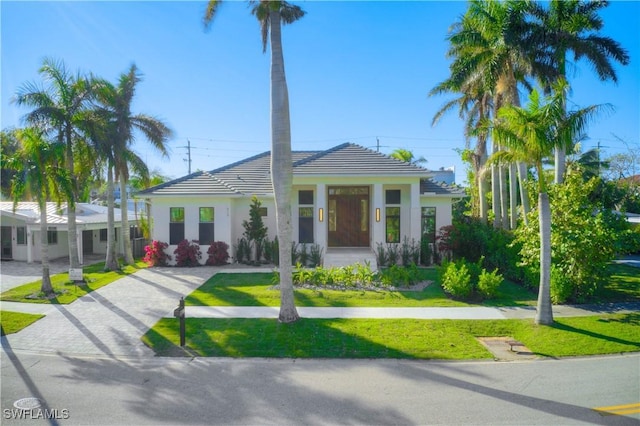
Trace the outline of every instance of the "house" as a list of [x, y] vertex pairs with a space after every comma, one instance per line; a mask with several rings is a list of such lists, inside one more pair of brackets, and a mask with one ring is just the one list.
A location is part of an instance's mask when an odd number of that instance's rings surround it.
[[[320, 245], [327, 254], [338, 248], [366, 249], [373, 253], [378, 243], [401, 243], [405, 237], [419, 241], [423, 235], [433, 242], [440, 227], [451, 224], [453, 200], [465, 196], [460, 189], [432, 181], [428, 170], [351, 143], [346, 143], [324, 151], [292, 151], [293, 167], [293, 183], [291, 201], [293, 228], [293, 240], [299, 243], [314, 243]], [[232, 249], [243, 233], [242, 220], [248, 220], [251, 198], [255, 195], [262, 204], [262, 216], [271, 240], [276, 237], [276, 215], [270, 172], [270, 152], [260, 154], [212, 171], [200, 171], [140, 192], [135, 196], [149, 199], [153, 224], [152, 238], [169, 244], [168, 255], [182, 239], [197, 241], [205, 254], [210, 241], [225, 241]]]
[[[2, 260], [16, 260], [32, 262], [41, 260], [41, 237], [40, 210], [37, 202], [19, 202], [14, 209], [14, 202], [0, 202]], [[78, 233], [78, 245], [81, 264], [83, 255], [92, 254], [106, 254], [107, 244], [107, 207], [103, 206], [83, 203], [76, 203], [76, 221]], [[53, 202], [47, 202], [47, 211], [49, 259], [69, 256], [68, 233], [68, 223], [66, 203], [59, 205]], [[117, 247], [118, 253], [124, 253], [121, 235], [120, 209], [114, 209]], [[131, 236], [136, 235], [137, 220], [134, 212], [129, 212], [128, 216], [131, 227]]]

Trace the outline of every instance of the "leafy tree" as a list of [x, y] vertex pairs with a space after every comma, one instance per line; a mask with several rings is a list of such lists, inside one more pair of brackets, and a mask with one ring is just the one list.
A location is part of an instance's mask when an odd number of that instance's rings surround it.
[[28, 128], [15, 132], [16, 137], [20, 144], [18, 151], [7, 161], [7, 165], [16, 172], [11, 182], [11, 191], [14, 202], [14, 210], [19, 200], [28, 193], [38, 203], [40, 215], [42, 281], [41, 292], [48, 296], [54, 295], [50, 275], [50, 268], [48, 246], [47, 201], [52, 198], [59, 202], [64, 198], [70, 200], [68, 206], [73, 203], [73, 183], [69, 172], [64, 163], [65, 145], [59, 142], [50, 142], [45, 139], [42, 131], [34, 128]]
[[418, 158], [415, 158], [414, 153], [409, 150], [401, 148], [396, 148], [389, 156], [392, 158], [398, 159], [398, 160], [417, 165], [425, 164], [428, 161], [422, 156]]
[[553, 86], [554, 94], [543, 105], [537, 90], [532, 91], [526, 108], [507, 106], [499, 110], [497, 120], [494, 121], [493, 136], [509, 150], [493, 155], [492, 161], [509, 161], [520, 160], [535, 166], [538, 177], [538, 209], [540, 252], [539, 256], [540, 280], [537, 310], [535, 323], [548, 325], [553, 323], [550, 289], [551, 263], [551, 210], [548, 191], [549, 186], [545, 178], [543, 163], [546, 157], [550, 156], [559, 139], [573, 139], [575, 135], [582, 134], [588, 123], [602, 107], [592, 106], [566, 114], [564, 108], [565, 91], [569, 89], [565, 81], [561, 81]]
[[1, 166], [0, 177], [1, 193], [3, 198], [11, 198], [11, 182], [16, 172], [8, 166], [9, 159], [19, 150], [19, 143], [17, 138], [15, 129], [5, 129], [0, 132], [0, 140], [1, 144], [0, 151], [0, 162]]
[[75, 191], [69, 195], [68, 204], [68, 236], [70, 263], [71, 269], [80, 267], [79, 259], [75, 203], [78, 192], [78, 177], [75, 170], [74, 151], [74, 145], [83, 139], [80, 130], [87, 105], [91, 97], [91, 88], [88, 80], [79, 74], [72, 74], [65, 66], [64, 62], [46, 58], [39, 72], [43, 79], [48, 85], [43, 87], [31, 82], [25, 84], [19, 88], [17, 94], [13, 100], [17, 105], [26, 106], [34, 108], [25, 117], [26, 122], [41, 129], [47, 134], [52, 134], [57, 140], [65, 143], [65, 150], [66, 166]]
[[[304, 16], [305, 12], [298, 6], [292, 5], [285, 1], [275, 1], [262, 0], [253, 2], [252, 13], [258, 20], [261, 29], [263, 52], [265, 52], [269, 41], [271, 49], [271, 129], [272, 136], [271, 163], [271, 172], [276, 208], [277, 231], [279, 242], [279, 259], [291, 259], [292, 226], [290, 201], [292, 192], [292, 164], [290, 124], [288, 92], [285, 74], [281, 34], [281, 25], [295, 22]], [[292, 266], [287, 260], [280, 263], [280, 291], [281, 297], [279, 321], [286, 323], [297, 321], [299, 317], [294, 303], [292, 275]], [[209, 26], [217, 12], [221, 1], [209, 0], [204, 18], [205, 26]]]

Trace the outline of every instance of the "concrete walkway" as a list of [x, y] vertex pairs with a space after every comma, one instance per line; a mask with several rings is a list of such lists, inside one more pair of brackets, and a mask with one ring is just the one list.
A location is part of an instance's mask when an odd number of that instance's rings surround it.
[[[0, 302], [0, 309], [5, 311], [41, 313], [47, 316], [17, 333], [2, 337], [2, 346], [16, 350], [63, 354], [99, 355], [117, 357], [153, 357], [154, 353], [140, 341], [141, 336], [161, 318], [171, 316], [180, 298], [189, 294], [211, 276], [219, 272], [266, 272], [267, 268], [233, 268], [226, 267], [175, 268], [155, 268], [142, 270], [99, 289], [68, 305], [52, 305], [6, 302]], [[516, 307], [409, 308], [298, 308], [299, 315], [308, 318], [407, 318], [430, 319], [488, 319], [531, 318], [535, 317], [535, 307]], [[186, 317], [228, 318], [232, 317], [255, 318], [277, 318], [279, 309], [274, 307], [206, 307], [186, 306]], [[640, 311], [640, 303], [605, 306], [553, 306], [555, 316], [579, 316], [615, 312], [631, 312]]]

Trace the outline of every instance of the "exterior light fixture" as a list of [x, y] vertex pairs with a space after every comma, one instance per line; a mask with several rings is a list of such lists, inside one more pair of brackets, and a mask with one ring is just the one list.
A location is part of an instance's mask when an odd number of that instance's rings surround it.
[[381, 215], [380, 208], [376, 208], [375, 211], [375, 218], [376, 222], [380, 222], [381, 218]]
[[320, 223], [321, 222], [323, 222], [324, 217], [324, 213], [323, 208], [319, 208], [318, 215]]

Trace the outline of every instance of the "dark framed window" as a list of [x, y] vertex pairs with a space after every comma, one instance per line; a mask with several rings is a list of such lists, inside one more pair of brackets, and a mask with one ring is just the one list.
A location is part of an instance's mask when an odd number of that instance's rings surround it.
[[210, 244], [215, 241], [214, 236], [214, 228], [215, 212], [213, 207], [200, 207], [199, 212], [199, 240], [200, 244], [206, 245]]
[[299, 207], [299, 243], [314, 243], [313, 235], [314, 227], [313, 220], [314, 208], [310, 206], [311, 207]]
[[388, 204], [401, 204], [401, 190], [397, 189], [393, 190], [386, 190], [385, 199], [385, 203]]
[[268, 213], [267, 207], [261, 207], [260, 206], [259, 211], [261, 217], [265, 217], [269, 214]]
[[313, 190], [300, 190], [298, 193], [299, 198], [297, 202], [301, 205], [313, 205], [314, 202], [313, 197]]
[[47, 231], [47, 240], [49, 245], [54, 245], [58, 244], [58, 233], [57, 228], [53, 227], [49, 227]]
[[400, 243], [400, 207], [386, 207], [385, 214], [386, 243]]
[[16, 229], [17, 233], [17, 245], [26, 245], [27, 243], [26, 227], [22, 226], [18, 226]]
[[[106, 242], [108, 239], [108, 229], [104, 228], [105, 229], [100, 229], [100, 241], [102, 242]], [[114, 240], [117, 241], [117, 229], [114, 229]]]
[[421, 207], [421, 226], [422, 238], [426, 240], [430, 243], [435, 243], [436, 235], [436, 207]]
[[185, 239], [185, 231], [184, 222], [185, 218], [184, 213], [184, 207], [170, 207], [170, 220], [169, 229], [170, 233], [169, 244], [173, 245], [178, 243]]

